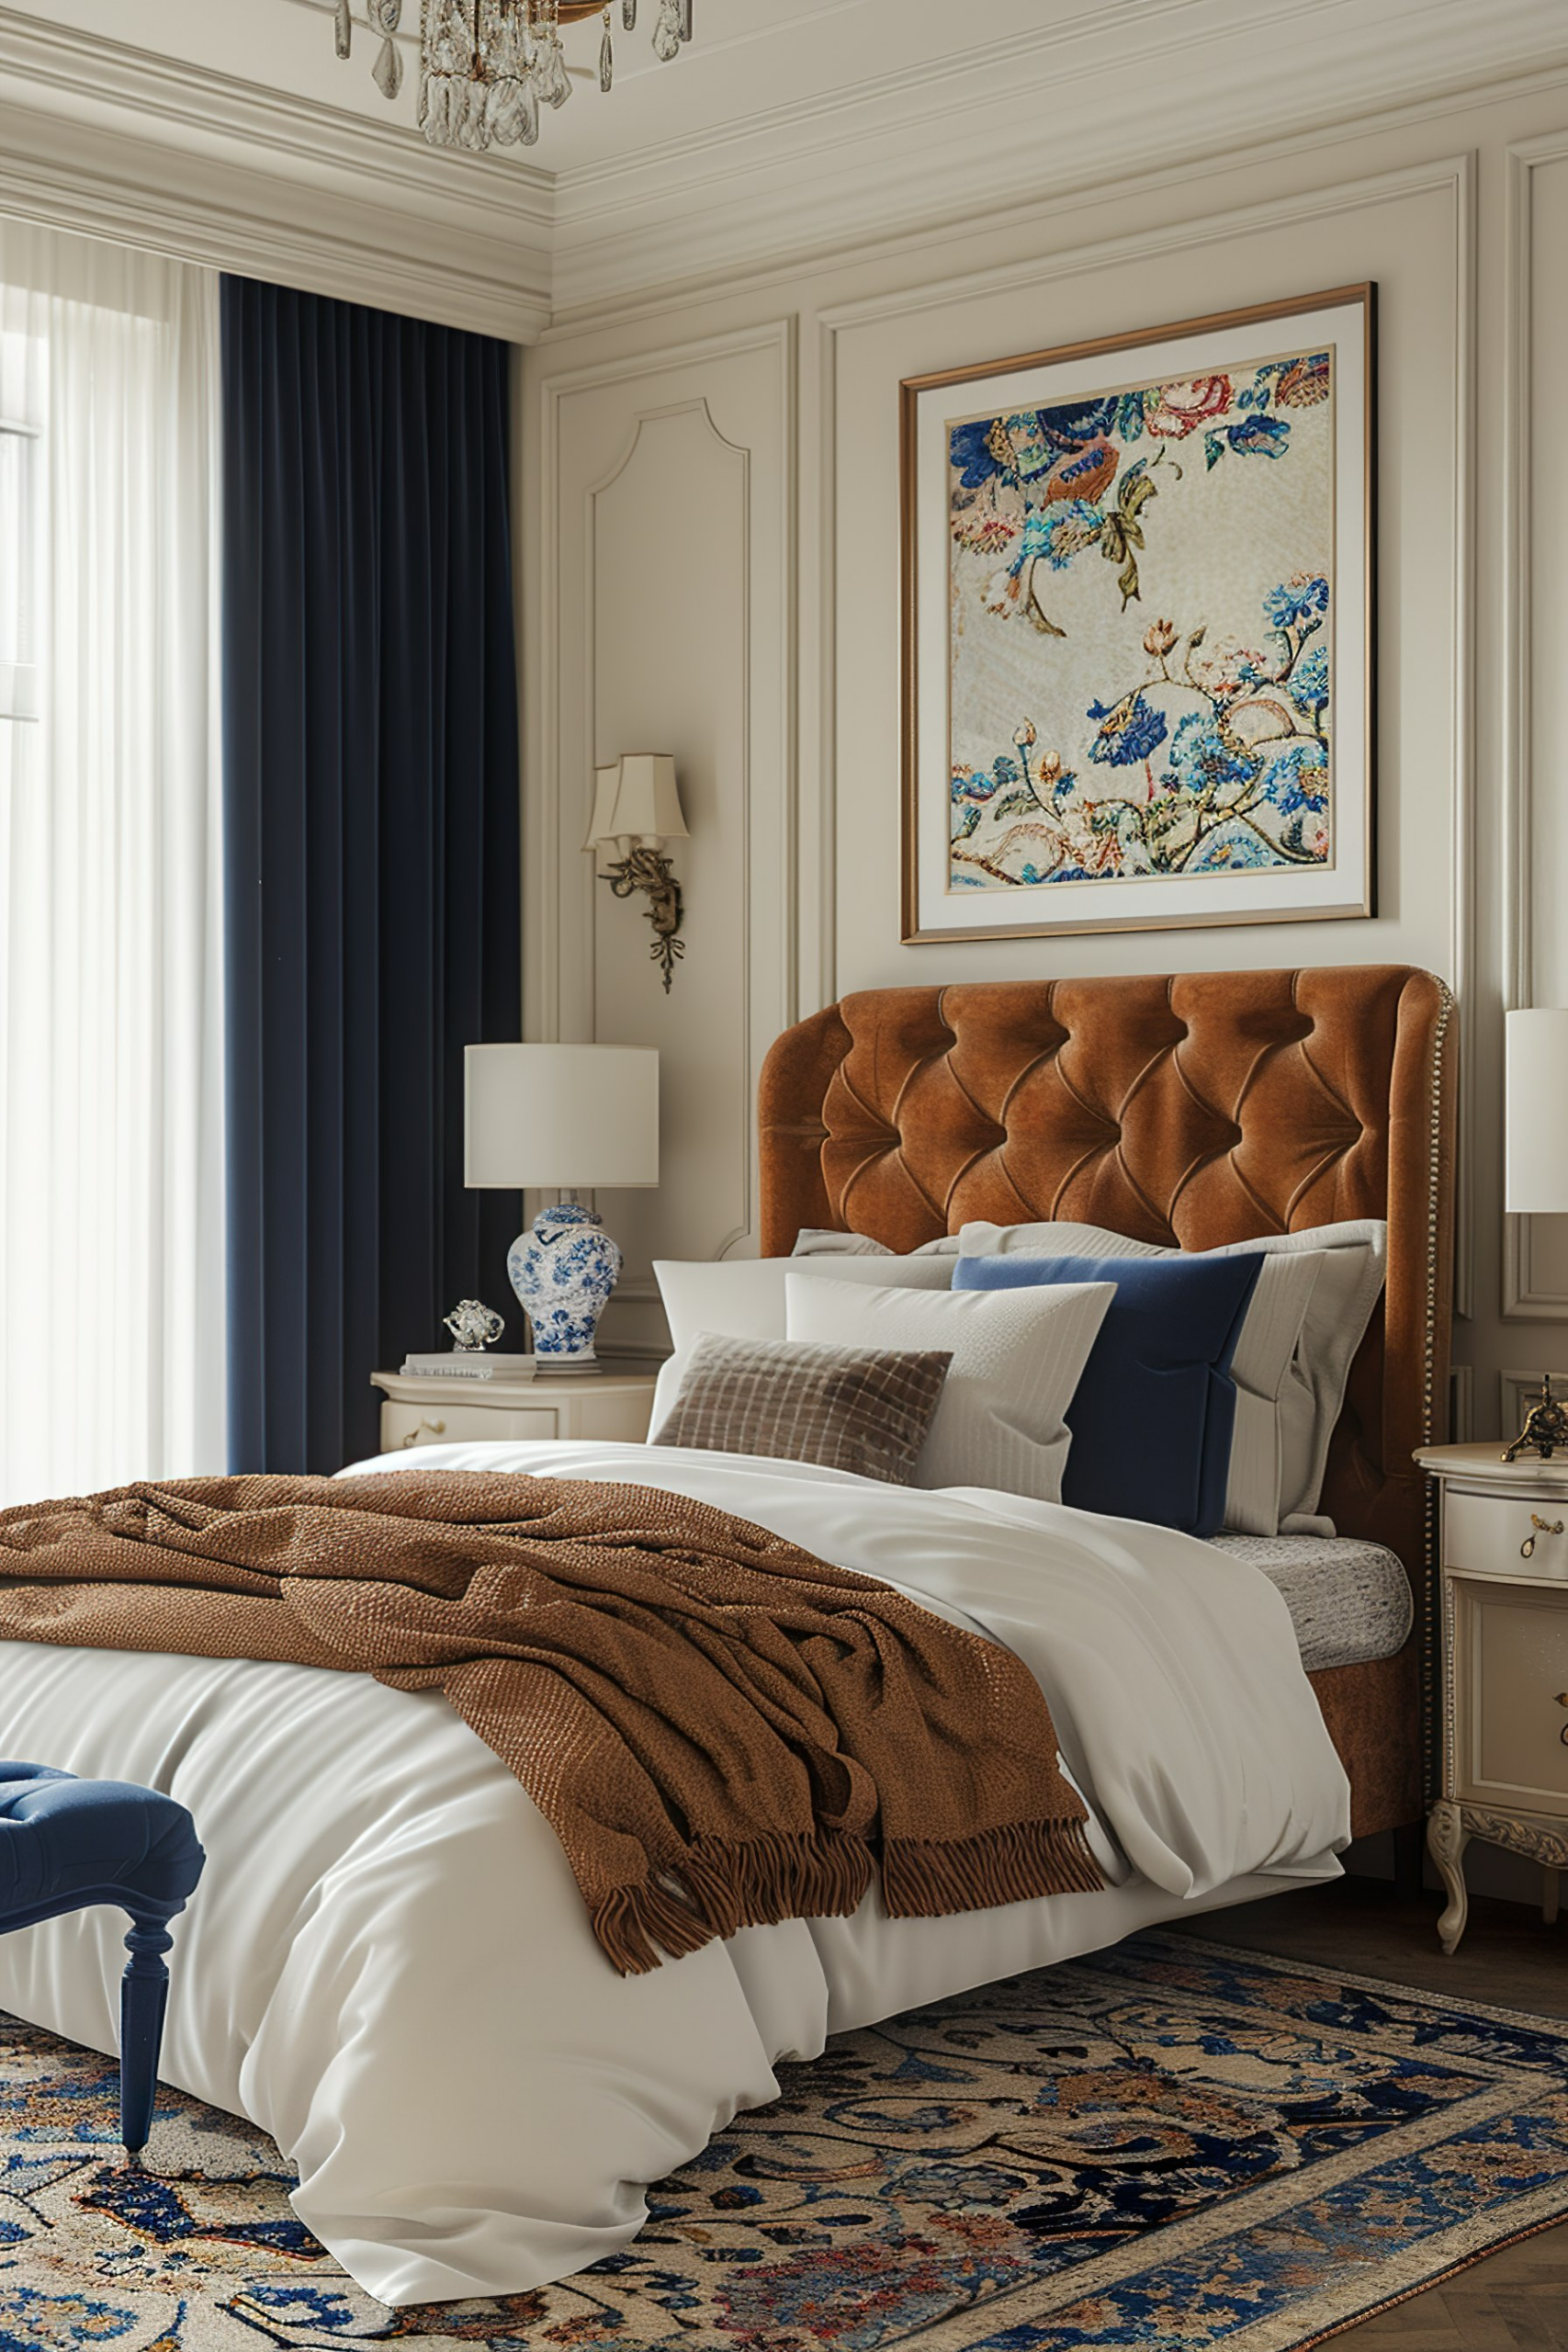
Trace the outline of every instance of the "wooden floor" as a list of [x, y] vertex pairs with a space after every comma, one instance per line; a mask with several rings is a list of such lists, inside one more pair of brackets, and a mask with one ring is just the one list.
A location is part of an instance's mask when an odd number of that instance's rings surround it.
[[[1196, 1920], [1190, 1932], [1221, 1941], [1496, 2005], [1568, 2017], [1568, 1917], [1550, 1929], [1523, 1905], [1472, 1898], [1466, 1936], [1452, 1959], [1442, 1956], [1434, 1930], [1439, 1898], [1402, 1905], [1382, 1882], [1348, 1878], [1330, 1887], [1310, 1889]], [[1473, 2264], [1445, 2285], [1429, 2290], [1334, 2339], [1359, 2352], [1568, 2352], [1568, 2222]]]

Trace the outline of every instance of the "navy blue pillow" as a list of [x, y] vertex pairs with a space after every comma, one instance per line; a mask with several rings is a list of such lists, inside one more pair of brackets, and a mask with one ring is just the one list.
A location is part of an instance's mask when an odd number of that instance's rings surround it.
[[990, 1257], [959, 1258], [953, 1277], [953, 1290], [995, 1290], [1042, 1284], [1113, 1282], [1117, 1288], [1066, 1418], [1074, 1437], [1062, 1485], [1065, 1503], [1097, 1513], [1145, 1520], [1207, 1538], [1223, 1525], [1236, 1403], [1230, 1364], [1263, 1261], [1259, 1254], [1226, 1258], [1122, 1259]]

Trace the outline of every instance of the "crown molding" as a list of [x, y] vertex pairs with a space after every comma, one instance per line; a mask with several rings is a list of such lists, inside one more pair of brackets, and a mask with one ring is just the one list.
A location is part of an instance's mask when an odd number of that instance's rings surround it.
[[526, 164], [437, 150], [344, 112], [0, 8], [0, 208], [31, 220], [524, 342], [535, 340], [550, 317], [554, 188], [551, 175]]
[[700, 294], [1039, 222], [1113, 191], [1148, 191], [1194, 173], [1478, 105], [1568, 74], [1562, 0], [1150, 0], [1132, 18], [1123, 0], [1089, 0], [1049, 31], [986, 43], [956, 60], [896, 70], [821, 100], [734, 116], [705, 135], [555, 174], [532, 161], [437, 151], [394, 126], [0, 7], [0, 209], [62, 227], [525, 342], [688, 302]]
[[[1074, 79], [1105, 69], [1106, 40], [1125, 43], [1129, 27], [1128, 0], [1091, 0], [1075, 15], [1053, 20], [1047, 34], [1033, 30], [992, 41], [974, 40], [963, 54], [897, 68], [814, 97], [735, 114], [698, 137], [674, 138], [590, 164], [565, 166], [557, 175], [558, 186], [571, 191], [575, 209], [586, 219], [596, 210], [624, 212], [629, 183], [645, 188], [656, 175], [684, 166], [694, 184], [729, 177], [763, 142], [777, 138], [790, 152], [837, 151], [843, 143], [846, 117], [857, 130], [880, 108], [894, 119], [940, 120], [973, 106], [993, 114], [1000, 102], [1016, 111], [1021, 99], [1032, 97], [1034, 105]], [[1215, 9], [1224, 11], [1227, 25], [1247, 10], [1246, 0], [1140, 0], [1139, 28], [1157, 28], [1159, 39], [1143, 40], [1139, 54], [1156, 61], [1192, 37], [1213, 38]], [[1292, 13], [1292, 0], [1255, 0], [1250, 14], [1255, 29]], [[1408, 0], [1370, 0], [1372, 6], [1408, 5]]]
[[1499, 96], [1568, 69], [1568, 39], [1561, 0], [1511, 0], [1483, 13], [1469, 0], [1334, 0], [1304, 11], [1296, 0], [1177, 0], [1130, 28], [1124, 6], [1095, 7], [1040, 41], [1012, 41], [1001, 74], [987, 50], [936, 74], [926, 69], [857, 86], [823, 106], [785, 107], [732, 123], [706, 137], [558, 175], [553, 325], [570, 332], [633, 309], [921, 243], [966, 224], [1025, 219], [1094, 193], [1235, 160]]

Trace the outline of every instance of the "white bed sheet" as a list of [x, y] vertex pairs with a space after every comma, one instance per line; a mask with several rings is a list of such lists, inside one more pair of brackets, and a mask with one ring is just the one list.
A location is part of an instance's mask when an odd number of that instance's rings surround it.
[[[558, 1842], [519, 1784], [436, 1694], [391, 1691], [367, 1679], [282, 1666], [0, 1645], [0, 1752], [163, 1788], [190, 1806], [209, 1855], [207, 1875], [175, 1936], [164, 2078], [266, 2129], [299, 2171], [297, 2211], [368, 2290], [390, 2303], [518, 2290], [577, 2270], [629, 2242], [645, 2217], [643, 2185], [694, 2154], [739, 2110], [775, 2096], [774, 2062], [817, 2055], [829, 2033], [1117, 1940], [1141, 1925], [1334, 1874], [1348, 1831], [1348, 1789], [1303, 1671], [1285, 1603], [1258, 1571], [1188, 1537], [977, 1490], [913, 1493], [829, 1472], [641, 1447], [557, 1444], [429, 1448], [421, 1464], [640, 1482], [703, 1497], [1006, 1641], [1039, 1676], [1110, 1878], [1107, 1889], [932, 1921], [888, 1921], [874, 1891], [855, 1918], [757, 1928], [638, 1979], [619, 1979], [599, 1950]], [[0, 2007], [94, 2048], [112, 2050], [122, 1921], [93, 1911], [0, 1939]], [[359, 1468], [407, 1468], [403, 1454]]]

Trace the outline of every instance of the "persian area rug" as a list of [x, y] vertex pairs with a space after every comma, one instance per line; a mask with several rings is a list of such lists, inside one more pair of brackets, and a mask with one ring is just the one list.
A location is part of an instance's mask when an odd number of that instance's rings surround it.
[[293, 2216], [278, 2152], [249, 2125], [164, 2092], [144, 2175], [116, 2163], [116, 2067], [28, 2028], [0, 2021], [0, 2346], [6, 2352], [326, 2352], [366, 2343], [510, 2352], [602, 2346], [676, 2352], [1072, 2352], [1089, 2346], [1295, 2352], [1568, 2212], [1568, 2023], [1473, 2007], [1156, 1932], [1107, 1952], [839, 2038], [817, 2064], [783, 2069], [784, 2093], [650, 2193], [651, 2220], [632, 2249], [563, 2284], [492, 2301], [388, 2312], [350, 2282]]

